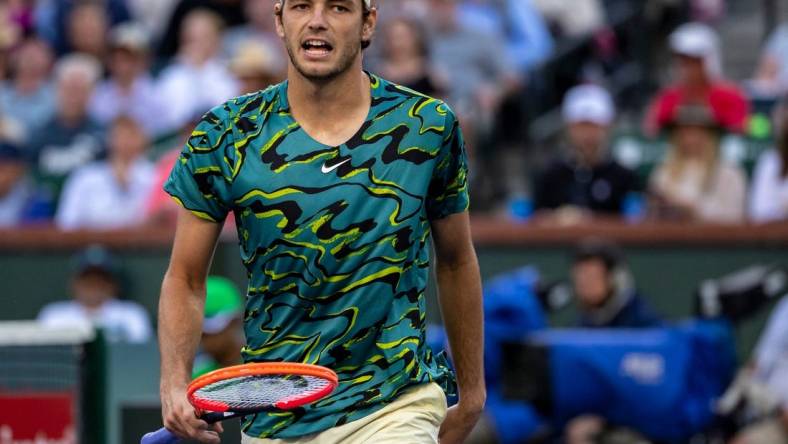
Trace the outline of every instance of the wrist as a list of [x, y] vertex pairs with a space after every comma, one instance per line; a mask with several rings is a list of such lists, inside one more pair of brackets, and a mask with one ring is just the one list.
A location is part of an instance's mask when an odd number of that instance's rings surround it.
[[160, 385], [160, 391], [161, 393], [177, 391], [175, 392], [185, 392], [190, 382], [188, 378], [169, 378], [166, 380], [162, 379]]
[[460, 390], [458, 404], [462, 410], [470, 412], [482, 412], [484, 408], [486, 400], [486, 390], [484, 386], [468, 390]]

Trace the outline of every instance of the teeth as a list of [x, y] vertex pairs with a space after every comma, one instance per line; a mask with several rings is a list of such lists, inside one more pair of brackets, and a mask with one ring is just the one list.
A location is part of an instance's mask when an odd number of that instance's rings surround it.
[[325, 42], [313, 40], [309, 40], [304, 43], [309, 46], [322, 47], [326, 47], [328, 46]]

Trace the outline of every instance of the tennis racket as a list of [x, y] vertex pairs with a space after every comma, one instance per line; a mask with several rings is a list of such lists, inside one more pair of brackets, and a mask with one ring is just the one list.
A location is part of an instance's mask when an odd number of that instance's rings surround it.
[[[313, 402], [324, 397], [333, 391], [338, 383], [337, 375], [328, 368], [308, 364], [271, 362], [245, 364], [220, 369], [201, 376], [191, 382], [187, 390], [188, 399], [198, 412], [204, 412], [199, 417], [210, 424], [228, 419], [265, 411], [293, 409]], [[142, 437], [141, 444], [175, 444], [181, 439], [164, 427]]]

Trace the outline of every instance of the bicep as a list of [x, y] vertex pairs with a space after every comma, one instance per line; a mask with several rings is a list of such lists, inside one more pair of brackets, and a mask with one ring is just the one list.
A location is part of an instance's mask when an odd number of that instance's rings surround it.
[[190, 211], [180, 207], [178, 211], [178, 220], [170, 263], [167, 273], [169, 277], [181, 279], [191, 284], [205, 280], [222, 226], [222, 224], [206, 220], [197, 216]]
[[435, 248], [437, 265], [454, 267], [462, 264], [466, 262], [471, 258], [475, 258], [471, 237], [470, 223], [468, 211], [452, 214], [445, 217], [431, 221], [431, 226], [433, 241]]

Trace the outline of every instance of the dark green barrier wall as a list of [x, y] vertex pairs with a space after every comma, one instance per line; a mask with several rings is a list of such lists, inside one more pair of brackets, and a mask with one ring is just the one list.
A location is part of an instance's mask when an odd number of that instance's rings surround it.
[[[788, 265], [788, 256], [783, 248], [758, 246], [702, 247], [665, 246], [661, 247], [631, 247], [627, 249], [627, 256], [639, 286], [659, 311], [672, 318], [689, 316], [692, 305], [691, 296], [698, 282], [703, 279], [720, 275], [754, 263], [774, 262]], [[68, 279], [72, 265], [70, 252], [33, 251], [22, 254], [0, 253], [0, 280], [3, 284], [3, 308], [0, 312], [0, 320], [33, 318], [45, 303], [68, 297]], [[566, 278], [569, 261], [569, 248], [554, 246], [524, 247], [498, 248], [481, 247], [477, 249], [483, 277], [487, 278], [503, 271], [529, 264], [536, 265], [547, 279]], [[140, 302], [155, 314], [160, 283], [167, 264], [169, 251], [165, 248], [116, 250], [125, 271], [128, 297]], [[237, 246], [232, 243], [221, 243], [214, 262], [214, 271], [229, 276], [241, 285], [245, 284], [245, 273], [239, 260]], [[760, 321], [746, 324], [741, 330], [742, 346], [748, 350], [756, 336]], [[572, 318], [571, 313], [560, 313], [553, 318], [559, 324], [568, 324]], [[429, 316], [432, 321], [438, 320], [436, 305], [431, 303]]]

